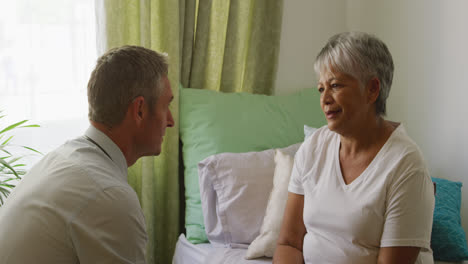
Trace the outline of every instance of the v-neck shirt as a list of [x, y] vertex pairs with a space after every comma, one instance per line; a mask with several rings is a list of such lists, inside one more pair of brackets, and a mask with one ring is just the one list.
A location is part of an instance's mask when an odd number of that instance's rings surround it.
[[340, 136], [329, 130], [327, 126], [320, 128], [304, 142], [295, 157], [295, 162], [289, 186], [289, 192], [304, 195], [304, 222], [307, 232], [304, 239], [303, 251], [305, 263], [376, 263], [380, 247], [406, 246], [421, 247], [417, 263], [433, 263], [430, 247], [430, 240], [434, 202], [433, 186], [420, 150], [414, 142], [408, 137], [401, 123], [394, 131], [364, 171], [348, 185], [344, 181], [339, 160]]
[[341, 183], [343, 189], [347, 189], [352, 188], [353, 185], [359, 185], [359, 182], [365, 179], [368, 174], [372, 172], [373, 168], [375, 168], [375, 164], [379, 162], [384, 159], [383, 154], [384, 156], [390, 146], [392, 141], [392, 137], [398, 136], [399, 132], [395, 133], [393, 132], [365, 169], [361, 172], [359, 176], [349, 183], [345, 183], [344, 176], [341, 169], [340, 160], [341, 138], [338, 136], [334, 137], [333, 142], [331, 147], [335, 148], [334, 157], [335, 164], [334, 165], [334, 172]]

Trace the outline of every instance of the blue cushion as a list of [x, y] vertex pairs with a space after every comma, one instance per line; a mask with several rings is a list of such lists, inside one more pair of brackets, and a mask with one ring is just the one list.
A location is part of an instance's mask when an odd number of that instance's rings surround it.
[[431, 245], [433, 252], [434, 259], [442, 261], [459, 261], [468, 260], [468, 251], [465, 233], [461, 225], [460, 209], [461, 207], [461, 191], [462, 183], [436, 178], [432, 178], [433, 182], [436, 183], [436, 187], [435, 206], [431, 241]]

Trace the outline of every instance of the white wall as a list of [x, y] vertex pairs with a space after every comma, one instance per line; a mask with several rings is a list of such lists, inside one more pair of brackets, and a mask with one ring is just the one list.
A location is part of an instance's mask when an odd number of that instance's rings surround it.
[[394, 80], [388, 103], [388, 119], [402, 122], [410, 135], [420, 147], [428, 163], [431, 176], [463, 182], [462, 219], [464, 229], [468, 231], [468, 63], [468, 17], [465, 13], [468, 8], [468, 1], [462, 0], [441, 1], [437, 0], [395, 0], [389, 1], [377, 0], [350, 0], [346, 1], [285, 1], [280, 58], [276, 89], [277, 94], [288, 93], [294, 90], [315, 85], [316, 80], [312, 70], [313, 59], [321, 47], [332, 34], [347, 30], [356, 30], [374, 33], [386, 43], [392, 53], [395, 64]]
[[414, 1], [398, 0], [388, 1], [361, 0], [347, 2], [347, 29], [371, 32], [377, 35], [387, 43], [394, 57], [396, 70], [394, 82], [388, 103], [388, 118], [403, 122], [411, 136], [420, 147], [428, 163], [431, 176], [464, 182], [462, 205], [462, 217], [464, 229], [468, 230], [468, 113], [467, 107], [468, 89], [468, 26], [468, 17], [464, 14], [468, 8], [468, 0], [453, 1], [424, 0]]
[[[346, 30], [346, 19], [345, 13], [346, 11], [345, 0], [319, 0], [315, 1], [305, 0], [295, 0], [291, 1], [284, 1], [283, 20], [280, 45], [279, 61], [275, 91], [276, 94], [284, 94], [316, 86], [317, 79], [313, 70], [313, 64], [317, 54], [326, 42], [329, 37], [335, 34]], [[333, 12], [332, 19], [330, 13]]]

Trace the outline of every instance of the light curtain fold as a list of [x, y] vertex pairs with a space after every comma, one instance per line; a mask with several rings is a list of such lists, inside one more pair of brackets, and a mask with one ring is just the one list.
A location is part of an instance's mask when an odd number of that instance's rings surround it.
[[124, 45], [138, 45], [169, 54], [169, 78], [175, 99], [170, 107], [177, 125], [173, 128], [168, 128], [164, 139], [161, 156], [142, 158], [129, 169], [129, 182], [136, 190], [145, 215], [149, 239], [147, 247], [147, 263], [171, 263], [176, 242], [180, 231], [180, 211], [178, 170], [179, 166], [179, 102], [178, 87], [180, 82], [184, 87], [215, 90], [227, 92], [247, 92], [271, 95], [276, 74], [283, 4], [283, 0], [111, 0], [95, 0], [96, 7], [98, 50], [100, 54], [111, 48]]
[[[272, 94], [276, 75], [280, 41], [283, 5], [283, 0], [242, 0], [223, 1], [201, 0], [199, 1], [187, 1], [191, 8], [187, 8], [183, 41], [181, 82], [184, 87], [215, 90], [226, 92], [248, 92], [262, 94]], [[195, 8], [195, 2], [198, 4]]]
[[161, 154], [157, 157], [145, 157], [138, 160], [129, 170], [128, 180], [130, 184], [137, 192], [145, 217], [148, 236], [147, 253], [147, 263], [170, 263], [179, 233], [179, 212], [178, 149], [179, 140], [178, 133], [178, 94], [180, 54], [179, 49], [179, 19], [180, 1], [126, 0], [96, 0], [96, 7], [98, 42], [98, 49], [101, 54], [108, 49], [124, 45], [138, 45], [161, 52], [166, 52], [169, 56], [169, 78], [172, 88], [174, 99], [170, 108], [176, 123], [174, 127], [167, 129], [162, 148]]

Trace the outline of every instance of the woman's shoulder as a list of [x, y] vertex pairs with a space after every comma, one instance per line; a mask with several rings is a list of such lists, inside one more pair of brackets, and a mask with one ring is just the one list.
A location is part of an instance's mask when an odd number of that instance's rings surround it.
[[409, 163], [406, 165], [416, 168], [422, 169], [426, 169], [426, 165], [421, 151], [419, 147], [416, 143], [407, 133], [403, 124], [399, 124], [395, 129], [392, 134], [387, 143], [387, 150], [386, 152], [388, 156], [392, 156], [398, 159], [404, 163]]
[[319, 128], [305, 139], [303, 143], [297, 153], [303, 153], [301, 154], [306, 156], [311, 155], [318, 151], [322, 152], [337, 138], [337, 134], [329, 130], [327, 125], [326, 125]]
[[329, 130], [327, 125], [326, 125], [317, 129], [312, 133], [311, 133], [306, 137], [302, 146], [306, 148], [312, 148], [316, 147], [320, 144], [322, 144], [332, 139], [335, 134], [335, 133]]
[[390, 147], [394, 149], [399, 149], [404, 150], [407, 152], [419, 152], [419, 148], [415, 141], [409, 136], [403, 124], [400, 124], [400, 125], [396, 127], [391, 136], [389, 139]]

